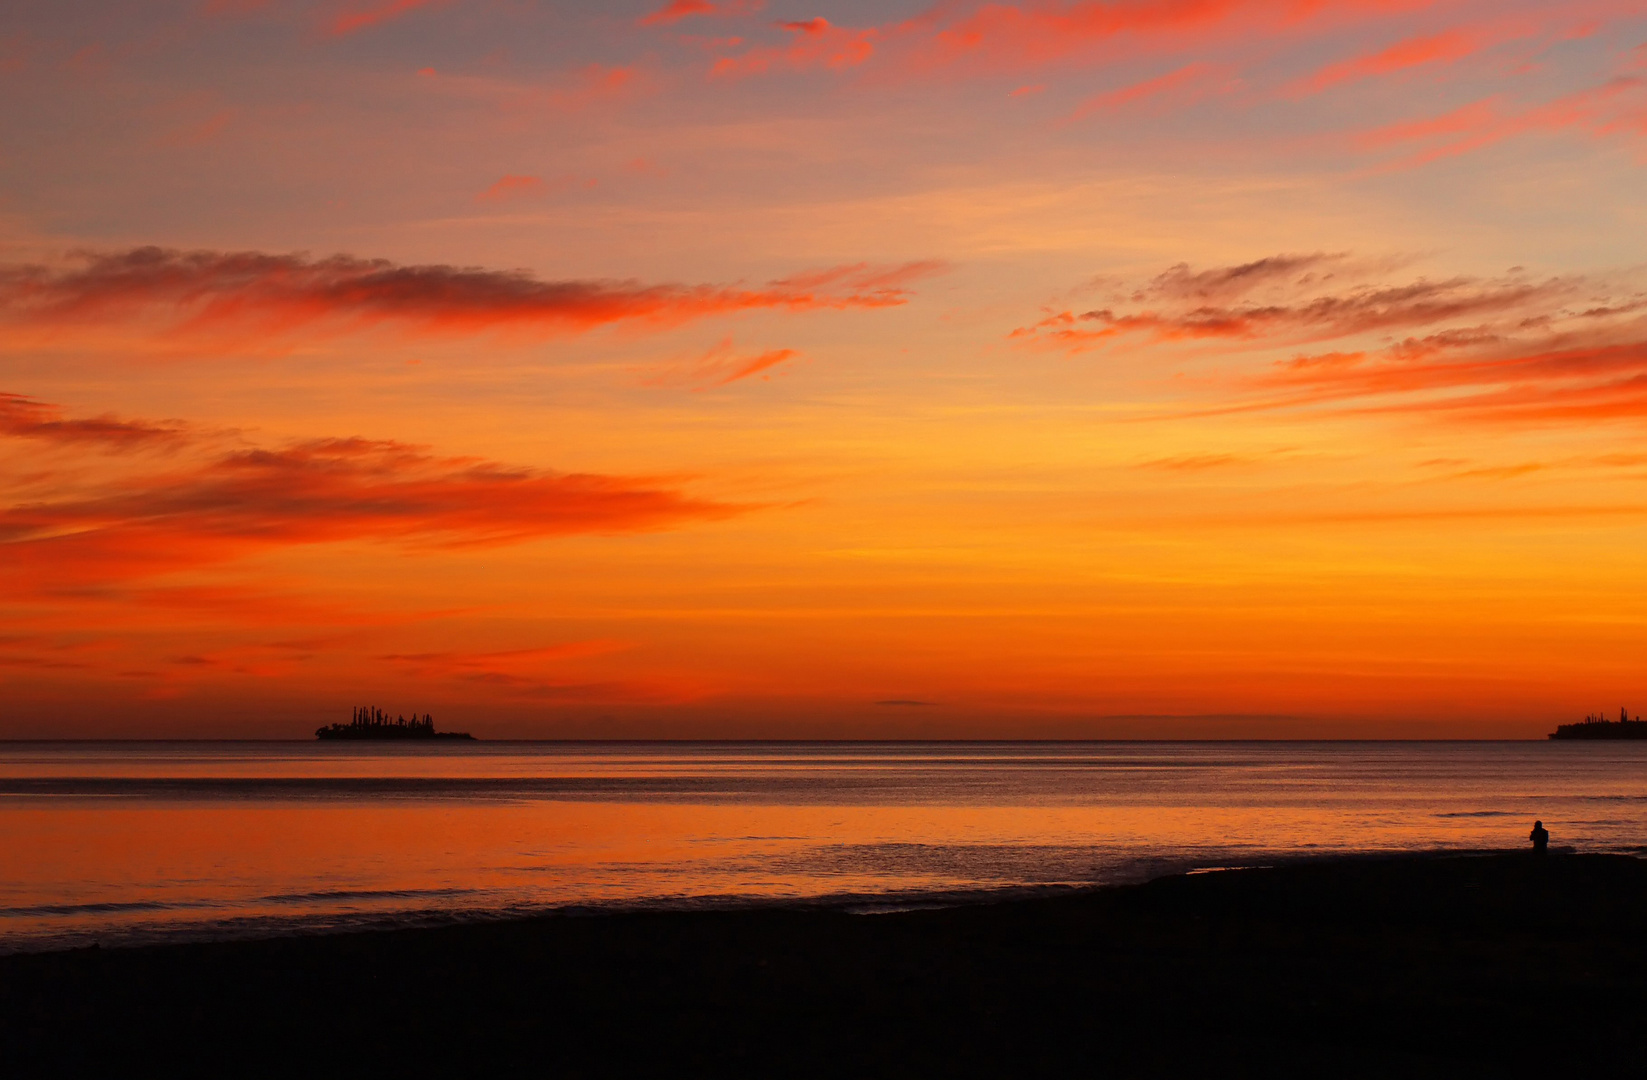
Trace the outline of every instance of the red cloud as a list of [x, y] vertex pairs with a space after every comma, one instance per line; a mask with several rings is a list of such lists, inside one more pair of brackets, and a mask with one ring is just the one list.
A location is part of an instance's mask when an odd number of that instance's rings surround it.
[[1352, 404], [1361, 412], [1444, 415], [1481, 422], [1554, 423], [1647, 418], [1647, 341], [1550, 347], [1531, 342], [1495, 342], [1486, 347], [1446, 355], [1436, 350], [1418, 350], [1415, 360], [1399, 346], [1375, 355], [1336, 356], [1321, 364], [1308, 357], [1286, 363], [1252, 384], [1269, 392], [1286, 390], [1282, 397], [1269, 397], [1211, 412], [1249, 411]]
[[592, 63], [577, 71], [570, 85], [550, 92], [546, 100], [553, 106], [561, 109], [576, 110], [598, 102], [617, 99], [637, 88], [637, 70], [633, 67], [609, 67], [596, 63]]
[[328, 25], [328, 31], [335, 36], [343, 36], [365, 28], [395, 19], [413, 10], [433, 4], [446, 2], [444, 0], [390, 0], [369, 8], [359, 8], [339, 14]]
[[1158, 39], [1177, 49], [1214, 33], [1276, 33], [1308, 22], [1322, 27], [1424, 7], [1426, 0], [1111, 0], [1072, 3], [1008, 4], [940, 4], [913, 18], [901, 22], [868, 27], [838, 27], [821, 19], [778, 24], [806, 35], [787, 47], [762, 46], [716, 62], [716, 74], [751, 74], [781, 67], [853, 67], [879, 55], [903, 73], [948, 71], [1007, 72], [1090, 58], [1121, 40]]
[[762, 47], [753, 49], [737, 57], [723, 57], [712, 66], [711, 75], [719, 77], [732, 77], [762, 73], [779, 66], [800, 70], [819, 66], [836, 69], [861, 65], [873, 54], [877, 31], [840, 28], [818, 17], [802, 22], [782, 22], [778, 27], [797, 35], [787, 47]]
[[[355, 540], [443, 545], [496, 545], [558, 535], [646, 531], [732, 515], [745, 508], [690, 497], [673, 487], [647, 478], [555, 473], [467, 458], [442, 458], [418, 447], [390, 441], [348, 438], [317, 440], [280, 448], [206, 452], [203, 443], [190, 463], [138, 469], [99, 491], [76, 487], [74, 495], [43, 502], [15, 503], [0, 510], [0, 581], [31, 590], [126, 580], [223, 561], [266, 548]], [[120, 425], [135, 431], [164, 430], [153, 424], [107, 421], [42, 421], [60, 427], [24, 429], [24, 436], [46, 435], [67, 443], [84, 441], [83, 424]]]
[[760, 374], [801, 355], [798, 350], [787, 348], [768, 350], [755, 355], [738, 355], [730, 337], [719, 342], [700, 357], [671, 367], [645, 381], [653, 385], [688, 385], [701, 389], [723, 386]]
[[1213, 65], [1197, 62], [1156, 78], [1094, 96], [1081, 103], [1070, 117], [1073, 121], [1098, 112], [1108, 112], [1151, 99], [1171, 99], [1179, 101], [1199, 99], [1217, 91], [1219, 85], [1228, 83], [1228, 72]]
[[[1084, 3], [1023, 6], [988, 4], [961, 18], [944, 23], [918, 45], [913, 61], [916, 67], [946, 67], [965, 63], [991, 70], [1009, 70], [1040, 65], [1075, 55], [1098, 43], [1126, 34], [1180, 31], [1219, 22], [1246, 8], [1258, 11], [1288, 9], [1290, 18], [1300, 11], [1300, 5], [1229, 0], [1165, 0], [1121, 3]], [[916, 25], [907, 25], [907, 32], [918, 32]]]
[[161, 317], [171, 333], [286, 332], [297, 326], [349, 330], [390, 323], [423, 331], [470, 332], [498, 329], [573, 333], [623, 321], [664, 327], [700, 318], [758, 309], [799, 311], [898, 306], [910, 300], [912, 283], [941, 269], [942, 263], [920, 262], [882, 269], [859, 263], [779, 280], [757, 288], [708, 285], [647, 285], [632, 281], [541, 281], [524, 272], [433, 265], [408, 266], [344, 256], [313, 260], [301, 255], [173, 251], [150, 247], [118, 254], [83, 256], [79, 268], [53, 270], [38, 266], [0, 267], [0, 318], [67, 331], [100, 322]]
[[1295, 86], [1293, 92], [1298, 95], [1317, 93], [1335, 85], [1432, 63], [1453, 61], [1475, 53], [1483, 46], [1477, 35], [1458, 29], [1453, 29], [1434, 35], [1409, 38], [1378, 52], [1355, 57], [1328, 65]]
[[755, 375], [800, 355], [797, 350], [785, 348], [765, 352], [753, 357], [742, 359], [733, 366], [732, 370], [719, 380], [718, 385], [723, 385]]
[[506, 175], [476, 196], [476, 201], [492, 203], [541, 196], [546, 190], [543, 178], [527, 175]]
[[1417, 145], [1421, 148], [1394, 163], [1395, 168], [1413, 167], [1467, 153], [1531, 131], [1575, 129], [1599, 136], [1622, 134], [1647, 136], [1647, 79], [1637, 76], [1619, 76], [1597, 87], [1581, 91], [1529, 109], [1506, 109], [1504, 100], [1496, 97], [1477, 101], [1436, 116], [1389, 125], [1361, 133], [1352, 140], [1358, 149], [1372, 151]]
[[764, 0], [729, 0], [723, 3], [713, 3], [708, 0], [671, 0], [661, 8], [639, 20], [641, 26], [670, 25], [692, 16], [730, 16], [748, 14], [764, 8]]
[[0, 392], [0, 436], [35, 438], [65, 443], [106, 444], [113, 448], [127, 448], [147, 444], [179, 443], [187, 438], [186, 430], [181, 425], [119, 420], [110, 416], [65, 420], [57, 408], [24, 396]]
[[[1322, 388], [1336, 397], [1357, 397], [1497, 383], [1527, 384], [1579, 378], [1613, 377], [1622, 374], [1636, 381], [1647, 372], [1647, 343], [1635, 341], [1612, 345], [1589, 345], [1564, 349], [1528, 350], [1526, 343], [1503, 344], [1495, 337], [1482, 335], [1474, 340], [1462, 336], [1451, 349], [1426, 342], [1414, 350], [1410, 341], [1394, 346], [1378, 357], [1362, 354], [1330, 363], [1313, 363], [1314, 358], [1300, 358], [1278, 365], [1277, 370], [1260, 382], [1267, 385]], [[1485, 350], [1469, 350], [1469, 346], [1478, 342], [1496, 346]]]
[[716, 5], [706, 0], [671, 0], [665, 6], [641, 19], [640, 24], [644, 26], [672, 24], [690, 16], [712, 14], [716, 13]]

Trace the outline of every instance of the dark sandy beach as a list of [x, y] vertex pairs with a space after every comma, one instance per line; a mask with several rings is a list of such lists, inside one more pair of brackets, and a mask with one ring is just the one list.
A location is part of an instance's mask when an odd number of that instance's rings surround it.
[[1639, 1075], [1647, 1056], [1647, 862], [1618, 855], [1363, 858], [1194, 875], [1052, 898], [870, 916], [815, 909], [548, 917], [432, 929], [24, 955], [0, 959], [0, 1071], [9, 1076], [106, 1074], [160, 1069], [249, 1074], [633, 1075], [644, 1071], [740, 1075], [1155, 1074], [1216, 1070], [1224, 1074], [1511, 1075], [1584, 1069]]

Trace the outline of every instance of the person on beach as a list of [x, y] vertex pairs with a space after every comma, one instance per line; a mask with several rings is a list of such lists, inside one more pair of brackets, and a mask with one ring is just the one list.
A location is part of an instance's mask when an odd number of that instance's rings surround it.
[[1543, 826], [1541, 820], [1535, 822], [1530, 834], [1534, 852], [1538, 854], [1544, 854], [1547, 850], [1549, 838], [1549, 833]]

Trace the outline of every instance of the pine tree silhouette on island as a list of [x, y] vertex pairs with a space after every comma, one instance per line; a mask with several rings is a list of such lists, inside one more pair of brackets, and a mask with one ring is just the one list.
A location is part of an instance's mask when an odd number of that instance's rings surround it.
[[439, 739], [475, 740], [471, 734], [460, 732], [436, 732], [431, 715], [425, 713], [421, 718], [414, 712], [410, 721], [403, 716], [390, 717], [388, 713], [374, 707], [361, 706], [355, 709], [350, 724], [336, 723], [317, 729], [316, 737], [323, 740], [372, 740]]

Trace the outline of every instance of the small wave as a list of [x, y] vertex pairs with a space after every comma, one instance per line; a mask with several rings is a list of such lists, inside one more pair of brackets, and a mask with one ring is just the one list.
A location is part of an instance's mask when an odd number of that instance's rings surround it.
[[0, 918], [20, 918], [50, 916], [66, 916], [163, 911], [202, 906], [197, 904], [160, 902], [156, 901], [127, 901], [123, 902], [99, 902], [80, 904], [49, 904], [0, 908]]
[[366, 900], [406, 900], [445, 897], [472, 896], [481, 890], [468, 888], [439, 888], [435, 889], [384, 889], [330, 890], [301, 893], [274, 894], [262, 897], [262, 901], [273, 903], [311, 903], [331, 901]]
[[1227, 865], [1200, 867], [1190, 869], [1185, 872], [1185, 876], [1193, 876], [1251, 869], [1271, 869], [1271, 864], [1240, 864], [1238, 865]]

